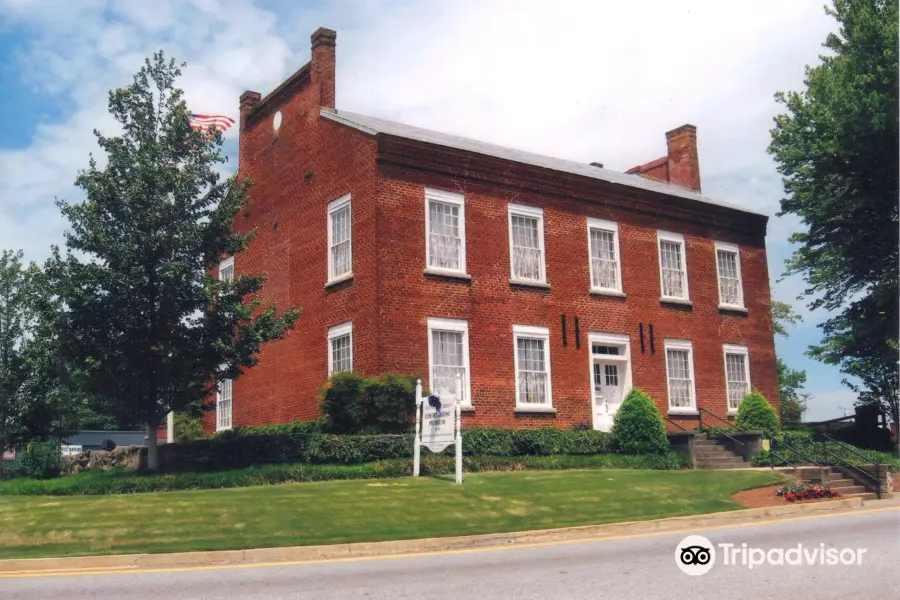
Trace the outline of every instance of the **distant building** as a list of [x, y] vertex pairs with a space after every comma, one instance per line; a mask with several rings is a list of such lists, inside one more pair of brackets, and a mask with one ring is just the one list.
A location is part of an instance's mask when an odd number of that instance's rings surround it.
[[702, 196], [695, 126], [684, 125], [667, 133], [667, 155], [623, 173], [588, 164], [552, 158], [340, 110], [335, 107], [335, 31], [320, 28], [312, 36], [312, 59], [265, 97], [247, 90], [240, 98], [239, 173], [254, 180], [249, 206], [234, 219], [236, 231], [258, 233], [247, 251], [220, 263], [219, 277], [265, 272], [264, 301], [304, 309], [294, 331], [262, 350], [259, 363], [238, 380], [224, 382], [206, 422], [207, 430], [316, 418], [318, 394], [329, 374], [350, 368], [369, 375], [390, 371], [422, 374], [427, 390], [451, 389], [456, 373], [463, 378], [464, 426], [609, 428], [622, 399], [634, 385], [649, 393], [666, 417], [689, 429], [697, 424], [700, 407], [729, 419], [748, 390], [759, 389], [777, 408], [778, 394], [765, 239], [768, 216]]

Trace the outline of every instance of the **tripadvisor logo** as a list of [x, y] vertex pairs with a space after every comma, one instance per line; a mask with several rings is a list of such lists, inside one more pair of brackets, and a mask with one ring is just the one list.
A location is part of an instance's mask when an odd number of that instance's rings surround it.
[[714, 545], [707, 538], [697, 535], [689, 535], [676, 546], [675, 553], [676, 564], [682, 572], [693, 576], [706, 574], [717, 563], [717, 550], [723, 566], [741, 566], [750, 569], [763, 565], [782, 566], [823, 565], [861, 565], [867, 549], [861, 548], [842, 548], [828, 547], [823, 543], [812, 547], [799, 544], [789, 548], [772, 548], [766, 549], [751, 547], [747, 544], [721, 543]]
[[716, 554], [715, 547], [705, 536], [691, 535], [683, 539], [676, 548], [675, 553], [676, 564], [685, 573], [692, 576], [702, 575], [708, 572], [714, 565], [716, 561]]

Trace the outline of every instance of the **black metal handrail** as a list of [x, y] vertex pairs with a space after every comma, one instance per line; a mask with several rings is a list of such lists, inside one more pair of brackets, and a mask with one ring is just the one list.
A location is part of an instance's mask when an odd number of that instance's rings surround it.
[[664, 419], [669, 422], [669, 423], [682, 430], [683, 431], [688, 432], [689, 430], [684, 427], [677, 422], [666, 416]]
[[[698, 408], [701, 430], [703, 427], [702, 415], [705, 413], [726, 424], [734, 430], [745, 435], [750, 433], [749, 431], [732, 424], [727, 420], [704, 408]], [[800, 456], [806, 460], [817, 466], [822, 466], [813, 458], [790, 445], [782, 442], [786, 449]], [[774, 448], [770, 446], [769, 453], [791, 467], [798, 468], [798, 465], [791, 461], [786, 457], [778, 453]], [[710, 428], [733, 440], [735, 439], [720, 429], [712, 427]], [[744, 446], [744, 452], [745, 462], [747, 459], [746, 450], [746, 444], [741, 442], [736, 442]], [[774, 469], [774, 463], [769, 466]]]
[[[715, 431], [718, 435], [722, 435], [741, 447], [741, 452], [744, 462], [748, 462], [748, 448], [746, 443], [736, 439], [724, 430], [713, 426], [707, 425], [705, 429]], [[706, 413], [715, 418], [725, 423], [730, 427], [732, 427], [731, 423], [708, 410], [703, 408], [698, 408], [698, 414], [701, 430], [704, 430], [703, 419], [703, 414]], [[711, 438], [707, 430], [707, 439]]]
[[[850, 445], [835, 439], [823, 432], [815, 432], [813, 442], [815, 444], [815, 437], [825, 438], [821, 443], [821, 449], [823, 453], [830, 455], [834, 457], [843, 464], [839, 465], [847, 469], [851, 469], [859, 473], [864, 477], [874, 482], [876, 498], [881, 499], [882, 495], [881, 490], [880, 465], [869, 457], [866, 456], [857, 449]], [[827, 445], [828, 442], [839, 445], [844, 450], [863, 459], [874, 467], [874, 474], [860, 468], [844, 458], [828, 450]]]

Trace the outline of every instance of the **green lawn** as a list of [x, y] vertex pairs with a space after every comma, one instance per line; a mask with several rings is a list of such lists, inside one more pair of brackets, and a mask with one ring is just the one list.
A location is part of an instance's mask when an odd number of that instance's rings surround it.
[[241, 488], [104, 496], [0, 496], [0, 558], [26, 558], [54, 556], [234, 549], [433, 537], [561, 527], [715, 512], [740, 508], [729, 498], [733, 492], [774, 482], [779, 476], [767, 471], [691, 471], [587, 470], [579, 471], [542, 471], [468, 474], [460, 487], [448, 476], [381, 480], [335, 481]]

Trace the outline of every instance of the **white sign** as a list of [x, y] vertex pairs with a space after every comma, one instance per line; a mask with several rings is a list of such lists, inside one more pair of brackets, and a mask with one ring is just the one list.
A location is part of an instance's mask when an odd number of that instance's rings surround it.
[[458, 400], [461, 396], [461, 378], [457, 374], [455, 394], [449, 394], [445, 390], [423, 397], [421, 380], [417, 381], [416, 390], [416, 414], [414, 452], [414, 476], [420, 476], [421, 448], [423, 446], [434, 452], [440, 452], [452, 444], [455, 444], [456, 474], [456, 484], [462, 484], [462, 461], [461, 420]]
[[440, 452], [455, 442], [455, 419], [456, 401], [455, 396], [443, 392], [430, 395], [422, 401], [422, 423], [421, 444], [433, 452]]
[[61, 450], [62, 456], [66, 457], [71, 456], [82, 453], [82, 445], [61, 445]]

